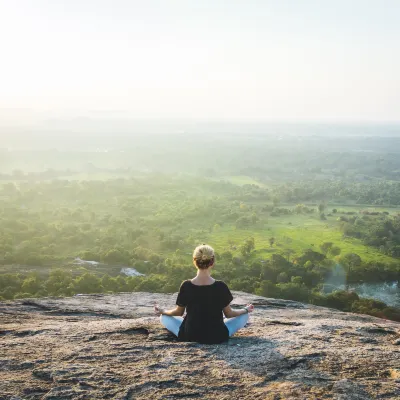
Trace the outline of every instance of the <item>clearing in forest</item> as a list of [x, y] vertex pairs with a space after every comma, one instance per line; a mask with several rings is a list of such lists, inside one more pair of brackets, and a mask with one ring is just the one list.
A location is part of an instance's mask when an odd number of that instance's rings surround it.
[[[352, 253], [358, 254], [364, 262], [373, 261], [392, 263], [394, 259], [381, 253], [378, 249], [364, 245], [361, 240], [347, 237], [343, 239], [343, 235], [339, 228], [339, 223], [336, 216], [329, 217], [324, 221], [320, 220], [317, 215], [286, 215], [277, 217], [270, 217], [263, 227], [257, 227], [250, 229], [238, 229], [233, 225], [226, 225], [211, 233], [209, 239], [218, 252], [222, 252], [228, 250], [235, 252], [235, 246], [237, 252], [240, 245], [249, 237], [254, 237], [256, 251], [252, 253], [254, 258], [260, 259], [269, 258], [271, 254], [277, 253], [292, 257], [299, 255], [307, 249], [311, 249], [315, 251], [321, 252], [320, 245], [324, 242], [332, 242], [341, 249], [341, 254]], [[271, 247], [269, 239], [274, 237], [274, 243]]]

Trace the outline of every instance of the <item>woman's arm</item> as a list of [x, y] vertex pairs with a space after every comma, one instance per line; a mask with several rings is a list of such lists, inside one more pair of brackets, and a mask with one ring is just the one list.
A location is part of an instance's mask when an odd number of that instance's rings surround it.
[[158, 307], [158, 305], [155, 305], [154, 308], [156, 314], [159, 315], [177, 316], [181, 316], [184, 314], [185, 308], [186, 307], [177, 306], [173, 309], [169, 310], [165, 310], [161, 308]]
[[233, 310], [230, 305], [226, 306], [223, 310], [223, 312], [226, 318], [231, 318], [244, 314], [252, 312], [254, 310], [254, 306], [252, 304], [248, 304], [247, 306], [242, 309], [237, 310]]

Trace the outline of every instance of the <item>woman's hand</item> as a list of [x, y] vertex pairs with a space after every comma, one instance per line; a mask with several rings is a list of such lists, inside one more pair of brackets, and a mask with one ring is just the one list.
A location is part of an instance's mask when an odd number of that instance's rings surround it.
[[254, 308], [255, 307], [251, 304], [249, 304], [244, 308], [247, 309], [249, 313], [253, 312]]
[[162, 315], [164, 311], [163, 309], [158, 306], [158, 304], [155, 304], [154, 306], [154, 310], [157, 315]]

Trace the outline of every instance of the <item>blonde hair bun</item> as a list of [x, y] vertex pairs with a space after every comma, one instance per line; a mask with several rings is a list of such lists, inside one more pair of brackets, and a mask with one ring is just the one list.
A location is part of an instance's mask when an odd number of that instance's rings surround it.
[[195, 263], [197, 267], [203, 269], [207, 268], [211, 265], [212, 265], [214, 261], [215, 255], [214, 249], [210, 246], [205, 244], [203, 244], [196, 247], [193, 253], [193, 258]]

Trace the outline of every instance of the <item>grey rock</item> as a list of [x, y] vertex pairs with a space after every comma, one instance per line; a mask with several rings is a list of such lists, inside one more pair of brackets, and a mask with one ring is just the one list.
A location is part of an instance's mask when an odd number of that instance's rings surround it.
[[354, 382], [352, 382], [347, 379], [343, 379], [336, 382], [333, 386], [332, 390], [335, 399], [340, 400], [370, 400], [371, 396], [358, 384]]
[[32, 371], [32, 375], [37, 378], [42, 380], [49, 381], [53, 381], [53, 377], [52, 374], [50, 370], [42, 369], [35, 369]]
[[1, 333], [1, 353], [0, 368], [2, 393], [12, 394], [14, 398], [71, 399], [139, 399], [154, 400], [184, 398], [243, 399], [314, 399], [365, 400], [377, 398], [393, 399], [400, 398], [399, 379], [399, 353], [396, 347], [400, 332], [398, 323], [279, 299], [269, 299], [240, 292], [233, 292], [235, 308], [251, 302], [257, 306], [250, 316], [251, 323], [227, 342], [219, 345], [207, 345], [180, 342], [160, 325], [159, 320], [153, 313], [154, 301], [167, 308], [175, 306], [176, 294], [124, 293], [113, 295], [84, 295], [67, 298], [46, 298], [8, 302], [0, 302], [0, 326], [5, 327]]
[[378, 340], [377, 340], [373, 338], [365, 337], [361, 337], [360, 340], [360, 342], [368, 344], [378, 344]]

